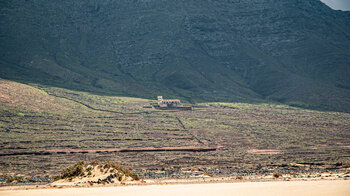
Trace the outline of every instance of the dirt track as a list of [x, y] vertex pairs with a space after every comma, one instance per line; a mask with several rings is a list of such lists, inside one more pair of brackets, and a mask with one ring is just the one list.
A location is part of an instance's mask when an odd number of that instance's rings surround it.
[[129, 196], [138, 195], [152, 196], [165, 195], [169, 196], [176, 195], [231, 195], [240, 195], [251, 196], [256, 195], [265, 196], [277, 196], [281, 195], [288, 196], [296, 195], [301, 196], [345, 196], [350, 195], [350, 181], [337, 180], [335, 181], [295, 181], [289, 182], [285, 181], [281, 182], [257, 182], [235, 183], [200, 184], [174, 185], [161, 185], [139, 186], [102, 187], [94, 188], [75, 188], [53, 189], [16, 190], [0, 190], [0, 195], [13, 196], [25, 195], [29, 196], [36, 195], [50, 195], [54, 196], [59, 195], [75, 196], [80, 195], [88, 196], [97, 195], [125, 195]]

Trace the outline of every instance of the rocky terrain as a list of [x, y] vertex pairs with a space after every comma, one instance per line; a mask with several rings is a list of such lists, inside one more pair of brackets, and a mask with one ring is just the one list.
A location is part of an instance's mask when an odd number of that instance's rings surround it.
[[[157, 101], [136, 98], [98, 95], [80, 91], [74, 91], [61, 88], [33, 86], [6, 80], [0, 80], [0, 186], [32, 184], [38, 185], [52, 182], [61, 171], [79, 161], [90, 162], [95, 159], [103, 162], [107, 160], [117, 161], [130, 168], [143, 180], [196, 179], [217, 180], [222, 178], [233, 180], [275, 179], [274, 174], [282, 175], [276, 179], [349, 179], [350, 159], [350, 114], [339, 112], [325, 112], [303, 109], [286, 105], [212, 102], [192, 105], [193, 110], [159, 110], [149, 106]], [[114, 173], [108, 173], [102, 180]]]

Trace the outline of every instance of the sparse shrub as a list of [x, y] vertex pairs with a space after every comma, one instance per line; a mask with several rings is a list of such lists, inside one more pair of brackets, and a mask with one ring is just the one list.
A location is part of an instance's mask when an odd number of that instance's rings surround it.
[[11, 183], [11, 182], [15, 181], [15, 178], [11, 176], [9, 177], [8, 177], [6, 181], [7, 183]]
[[130, 176], [131, 170], [130, 168], [124, 167], [120, 167], [119, 170], [127, 176]]
[[83, 168], [85, 164], [84, 161], [79, 161], [81, 162], [78, 162], [73, 166], [67, 168], [62, 171], [61, 175], [55, 177], [54, 179], [57, 180], [69, 178], [72, 179], [74, 177], [83, 176], [84, 174], [84, 168]]
[[284, 176], [280, 173], [274, 173], [273, 176], [274, 178], [278, 178]]
[[118, 170], [122, 167], [120, 163], [118, 162], [113, 162], [109, 160], [107, 160], [104, 165], [105, 170], [106, 169], [109, 168], [113, 168]]
[[59, 181], [57, 180], [63, 179], [62, 175], [59, 175], [54, 177], [54, 181]]
[[14, 176], [9, 176], [6, 181], [8, 183], [14, 182], [15, 181], [19, 182], [23, 182], [23, 177], [22, 176], [12, 177]]
[[19, 182], [23, 182], [23, 177], [21, 176], [14, 178]]
[[137, 181], [141, 179], [139, 177], [136, 173], [132, 172], [131, 172], [129, 176], [135, 180]]
[[101, 163], [97, 160], [95, 160], [90, 163], [90, 164], [94, 166], [96, 166], [100, 164]]
[[236, 179], [239, 180], [243, 180], [243, 177], [241, 176], [237, 176]]
[[109, 160], [108, 160], [104, 163], [104, 167], [105, 169], [110, 168], [113, 166], [113, 162], [112, 162]]
[[35, 182], [35, 178], [34, 180], [32, 177], [26, 177], [25, 179], [29, 182]]
[[213, 177], [213, 174], [205, 173], [203, 174], [210, 177]]

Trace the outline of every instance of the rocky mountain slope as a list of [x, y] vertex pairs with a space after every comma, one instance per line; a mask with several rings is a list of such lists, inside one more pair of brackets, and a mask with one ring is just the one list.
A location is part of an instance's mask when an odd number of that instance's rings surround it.
[[0, 1], [0, 77], [21, 82], [69, 88], [100, 93], [151, 98], [161, 94], [167, 97], [178, 97], [191, 102], [204, 101], [243, 101], [247, 102], [276, 101], [304, 107], [342, 111], [350, 111], [350, 13], [332, 10], [318, 0], [185, 0], [107, 0], [69, 1], [18, 0], [14, 1]]

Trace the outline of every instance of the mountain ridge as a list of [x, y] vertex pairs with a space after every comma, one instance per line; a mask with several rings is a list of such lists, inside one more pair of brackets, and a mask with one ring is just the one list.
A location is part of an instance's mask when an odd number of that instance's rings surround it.
[[244, 1], [235, 0], [219, 1], [147, 0], [129, 1], [125, 0], [113, 1], [76, 1], [48, 2], [41, 0], [34, 1], [22, 1], [0, 2], [1, 8], [0, 25], [0, 40], [2, 44], [0, 55], [1, 78], [30, 83], [36, 83], [101, 93], [150, 98], [161, 94], [168, 97], [179, 97], [190, 102], [211, 101], [230, 101], [257, 102], [274, 101], [307, 108], [343, 111], [350, 111], [350, 22], [350, 12], [334, 11], [319, 1], [283, 0]]

